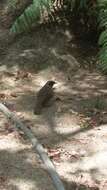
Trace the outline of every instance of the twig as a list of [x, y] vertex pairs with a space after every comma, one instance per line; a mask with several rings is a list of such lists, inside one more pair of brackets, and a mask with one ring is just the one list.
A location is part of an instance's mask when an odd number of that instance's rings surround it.
[[15, 114], [10, 111], [9, 110], [6, 106], [1, 103], [0, 104], [0, 110], [10, 121], [15, 123], [15, 127], [18, 129], [21, 129], [29, 139], [31, 142], [33, 146], [33, 148], [36, 152], [37, 153], [38, 153], [41, 159], [45, 165], [47, 169], [47, 170], [51, 177], [53, 181], [53, 183], [56, 188], [56, 190], [65, 190], [65, 189], [62, 182], [61, 181], [57, 172], [56, 171], [56, 170], [53, 164], [47, 155], [43, 147], [38, 141], [37, 139], [33, 134], [30, 129], [29, 129], [19, 120]]

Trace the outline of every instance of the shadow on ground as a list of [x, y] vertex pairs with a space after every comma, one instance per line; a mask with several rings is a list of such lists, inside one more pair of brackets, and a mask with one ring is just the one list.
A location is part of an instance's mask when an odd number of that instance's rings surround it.
[[[74, 148], [78, 153], [81, 148], [81, 146], [88, 151], [87, 146], [82, 146], [79, 140], [89, 133], [91, 133], [92, 127], [81, 128], [79, 118], [81, 113], [85, 119], [87, 116], [92, 117], [97, 113], [99, 118], [101, 117], [98, 112], [106, 112], [107, 96], [107, 92], [106, 77], [102, 75], [92, 68], [90, 73], [90, 58], [92, 62], [91, 67], [94, 63], [95, 59], [87, 53], [85, 59], [86, 63], [88, 57], [89, 65], [89, 70], [81, 68], [81, 64], [84, 59], [84, 53], [86, 46], [81, 52], [81, 47], [78, 47], [76, 43], [71, 40], [74, 36], [70, 33], [68, 29], [65, 30], [61, 29], [55, 32], [45, 31], [42, 28], [42, 31], [37, 31], [27, 35], [23, 35], [18, 37], [10, 43], [7, 39], [6, 44], [3, 44], [5, 38], [0, 39], [2, 42], [0, 45], [1, 50], [0, 57], [0, 71], [1, 85], [0, 90], [7, 95], [3, 99], [1, 96], [1, 101], [9, 103], [10, 101], [15, 107], [15, 113], [19, 115], [25, 124], [29, 124], [29, 126], [43, 145], [53, 148], [60, 146], [64, 149], [68, 149], [68, 143], [69, 141], [70, 151]], [[31, 163], [32, 158], [28, 160], [28, 150], [23, 151], [11, 152], [8, 150], [2, 150], [0, 153], [1, 157], [0, 166], [1, 176], [5, 172], [6, 176], [9, 176], [11, 184], [9, 184], [8, 189], [19, 189], [17, 184], [24, 183], [26, 190], [26, 184], [27, 182], [29, 189], [31, 184], [32, 190], [36, 187], [43, 190], [45, 185], [47, 189], [54, 189], [50, 184], [50, 178], [43, 177], [46, 173], [40, 165], [36, 166]], [[36, 92], [46, 81], [51, 79], [57, 81], [57, 85], [55, 91], [56, 97], [59, 97], [59, 101], [55, 101], [50, 107], [44, 108], [40, 116], [36, 116], [33, 114], [33, 110]], [[65, 182], [67, 189], [88, 189], [87, 185], [80, 185], [82, 180], [71, 183], [67, 178]], [[17, 73], [19, 71], [27, 72], [30, 74], [28, 77], [16, 79]], [[66, 169], [66, 161], [62, 160], [60, 173]], [[89, 46], [89, 51], [93, 51], [95, 56], [94, 48]], [[73, 163], [72, 159], [68, 160], [68, 164]], [[7, 76], [6, 71], [14, 75]], [[77, 173], [85, 172], [77, 169]], [[66, 171], [62, 176], [67, 175]], [[90, 175], [94, 171], [90, 170]], [[79, 135], [80, 139], [76, 139]], [[73, 172], [69, 174], [71, 177]], [[65, 163], [65, 168], [62, 167]], [[87, 139], [84, 144], [86, 145]], [[73, 175], [76, 175], [75, 171]], [[75, 181], [72, 178], [71, 181]], [[93, 189], [90, 186], [89, 189]], [[83, 137], [81, 137], [81, 132]]]

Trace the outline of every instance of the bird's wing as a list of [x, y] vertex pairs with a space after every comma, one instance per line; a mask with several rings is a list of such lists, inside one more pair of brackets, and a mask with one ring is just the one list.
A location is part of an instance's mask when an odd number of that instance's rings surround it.
[[38, 101], [42, 104], [43, 104], [50, 99], [53, 95], [53, 89], [52, 88], [48, 86], [45, 86], [38, 92], [37, 97]]

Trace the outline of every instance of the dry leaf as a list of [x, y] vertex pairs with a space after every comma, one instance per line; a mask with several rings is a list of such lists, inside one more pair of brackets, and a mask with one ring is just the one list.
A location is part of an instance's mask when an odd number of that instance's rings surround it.
[[9, 95], [15, 98], [18, 96], [16, 93], [12, 93]]
[[22, 71], [17, 71], [16, 78], [14, 79], [18, 80], [21, 79], [28, 78], [32, 75], [28, 72]]
[[0, 98], [6, 99], [4, 98], [6, 98], [6, 94], [4, 93], [0, 93]]
[[60, 154], [61, 154], [59, 150], [55, 149], [48, 149], [48, 154], [51, 159], [54, 159], [54, 161], [59, 161], [60, 159]]

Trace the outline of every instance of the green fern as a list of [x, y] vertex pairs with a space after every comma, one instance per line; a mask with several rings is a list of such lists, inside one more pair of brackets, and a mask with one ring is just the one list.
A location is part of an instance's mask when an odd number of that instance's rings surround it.
[[32, 4], [27, 8], [25, 10], [23, 14], [16, 19], [15, 24], [14, 22], [11, 28], [11, 32], [18, 33], [24, 32], [25, 31], [29, 31], [31, 28], [32, 24], [37, 23], [37, 21], [39, 21], [41, 17], [41, 13], [45, 10], [47, 10], [49, 12], [51, 7], [52, 1], [50, 0], [33, 0], [33, 4]]
[[[16, 20], [13, 24], [11, 28], [11, 32], [18, 33], [19, 33], [30, 30], [32, 25], [33, 24], [37, 24], [37, 23], [40, 19], [42, 14], [46, 9], [49, 14], [51, 12], [51, 8], [55, 1], [56, 0], [33, 0], [33, 2], [29, 7], [25, 9], [24, 13], [16, 19]], [[78, 9], [79, 12], [80, 9], [84, 9], [87, 5], [87, 1], [90, 1], [88, 0], [67, 0], [63, 1], [63, 4], [70, 5], [68, 6], [72, 9], [71, 10], [77, 5]], [[10, 5], [14, 8], [17, 2], [17, 0], [8, 0]]]
[[[84, 21], [84, 25], [87, 25], [87, 22], [88, 24], [89, 27], [89, 24], [91, 29], [92, 24], [95, 25], [94, 19], [92, 18], [94, 18], [98, 19], [98, 28], [101, 32], [98, 43], [100, 47], [99, 57], [100, 59], [100, 63], [99, 65], [102, 70], [107, 73], [107, 0], [99, 0], [95, 1], [91, 0], [64, 0], [63, 2], [64, 6], [67, 5], [68, 5], [69, 9], [66, 10], [69, 11], [74, 11], [75, 15], [76, 14], [80, 12], [80, 15], [82, 15]], [[25, 31], [27, 31], [31, 29], [32, 24], [34, 24], [36, 25], [41, 18], [41, 17], [45, 10], [46, 11], [50, 14], [51, 13], [51, 9], [55, 1], [56, 0], [33, 0], [33, 3], [27, 8], [25, 10], [21, 16], [19, 16], [13, 24], [11, 28], [11, 32], [19, 33]], [[8, 0], [13, 7], [14, 7], [17, 0]], [[90, 22], [91, 19], [91, 24], [89, 23], [88, 22]]]
[[[80, 11], [81, 12], [83, 16], [82, 18], [84, 21], [85, 25], [86, 25], [88, 21], [87, 19], [85, 23], [86, 16], [88, 16], [93, 21], [93, 20], [96, 16], [96, 22], [98, 19], [98, 24], [96, 24], [98, 31], [100, 31], [100, 35], [99, 38], [98, 43], [100, 47], [99, 58], [100, 63], [99, 64], [100, 70], [101, 68], [104, 73], [107, 73], [107, 0], [97, 0], [96, 2], [91, 0], [75, 0], [75, 5], [74, 7], [76, 11], [75, 11], [76, 13]], [[93, 25], [94, 22], [92, 22]], [[76, 9], [75, 7], [76, 5]], [[88, 24], [89, 26], [89, 23]]]
[[101, 31], [101, 32], [98, 43], [100, 47], [99, 58], [100, 58], [100, 62], [99, 66], [105, 74], [106, 72], [107, 74], [107, 0], [98, 0], [99, 14], [98, 20], [99, 24], [99, 28]]
[[[40, 20], [41, 16], [45, 10], [50, 14], [51, 13], [51, 9], [55, 2], [55, 0], [33, 0], [33, 3], [27, 8], [25, 10], [21, 16], [19, 16], [13, 24], [11, 28], [11, 32], [18, 33], [19, 33], [30, 30], [33, 23], [34, 24], [36, 25], [39, 20]], [[78, 9], [81, 9], [85, 7], [86, 5], [87, 0], [80, 0], [82, 1], [74, 0], [64, 0], [63, 3], [63, 5], [68, 5], [71, 10], [74, 8], [77, 3], [79, 3], [79, 5]], [[17, 2], [17, 0], [8, 0], [10, 5], [14, 8]], [[59, 2], [60, 4], [60, 1]]]

